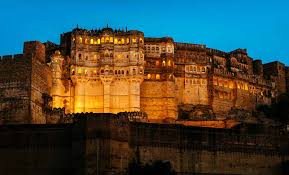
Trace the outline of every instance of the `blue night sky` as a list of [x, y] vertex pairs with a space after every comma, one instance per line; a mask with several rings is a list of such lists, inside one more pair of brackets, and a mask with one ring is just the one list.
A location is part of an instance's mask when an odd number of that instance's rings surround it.
[[0, 55], [21, 53], [24, 41], [30, 40], [51, 41], [59, 43], [59, 35], [72, 29], [78, 24], [82, 28], [93, 29], [103, 27], [107, 24], [113, 28], [124, 28], [142, 30], [146, 36], [156, 37], [169, 36], [173, 37], [175, 41], [204, 44], [208, 47], [226, 51], [230, 51], [239, 48], [247, 48], [250, 55], [255, 59], [259, 58], [266, 62], [277, 60], [284, 62], [289, 66], [289, 1], [283, 0], [210, 0], [203, 1], [187, 0], [165, 0], [154, 1], [144, 0], [103, 0], [99, 1], [95, 0], [72, 0], [68, 1], [54, 0], [45, 1], [35, 0], [14, 0], [4, 1], [0, 1], [0, 14], [1, 18], [0, 35], [1, 40], [0, 47]]

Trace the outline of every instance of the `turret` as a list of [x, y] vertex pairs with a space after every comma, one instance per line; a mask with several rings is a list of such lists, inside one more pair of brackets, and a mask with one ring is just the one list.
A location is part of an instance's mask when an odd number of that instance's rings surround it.
[[62, 101], [60, 97], [63, 95], [64, 91], [64, 87], [62, 83], [62, 70], [63, 58], [60, 52], [61, 51], [55, 51], [55, 52], [51, 57], [51, 62], [52, 80], [52, 84], [51, 95], [53, 98], [53, 102], [52, 104], [53, 108], [61, 108], [63, 107], [63, 103], [60, 101]]

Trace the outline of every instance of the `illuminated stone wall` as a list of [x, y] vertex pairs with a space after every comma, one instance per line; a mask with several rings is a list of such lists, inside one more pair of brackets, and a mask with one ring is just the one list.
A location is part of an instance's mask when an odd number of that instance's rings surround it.
[[[140, 111], [140, 85], [143, 80], [143, 67], [144, 59], [143, 46], [144, 42], [143, 33], [138, 31], [114, 31], [109, 28], [104, 28], [103, 30], [92, 33], [85, 30], [77, 29], [71, 33], [67, 33], [62, 39], [62, 43], [66, 48], [62, 52], [68, 52], [68, 55], [64, 56], [59, 52], [56, 54], [52, 55], [52, 68], [55, 84], [51, 94], [53, 98], [53, 107], [65, 107], [67, 113], [93, 112], [100, 113], [116, 113], [124, 111]], [[64, 65], [69, 65], [69, 71], [64, 73]], [[65, 76], [72, 78], [65, 86]]]
[[141, 92], [141, 96], [140, 100], [141, 106], [141, 110], [147, 113], [149, 120], [161, 121], [167, 118], [177, 119], [177, 112], [176, 89], [175, 78], [173, 73], [174, 69], [174, 49], [173, 40], [170, 38], [145, 38], [145, 75], [144, 82], [140, 85]]

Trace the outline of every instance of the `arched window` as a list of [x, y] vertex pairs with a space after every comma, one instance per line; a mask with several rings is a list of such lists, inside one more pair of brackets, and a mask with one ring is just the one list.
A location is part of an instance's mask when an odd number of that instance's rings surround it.
[[168, 60], [168, 66], [171, 66], [171, 62], [172, 61]]
[[104, 43], [105, 40], [103, 36], [101, 39], [101, 43]]
[[80, 67], [77, 71], [78, 74], [82, 74], [82, 69]]
[[79, 37], [79, 43], [83, 44], [82, 43], [83, 41], [82, 37]]
[[73, 75], [75, 75], [75, 70], [73, 68], [71, 71], [72, 76]]
[[133, 75], [137, 74], [136, 73], [136, 70], [134, 68], [133, 70]]
[[78, 56], [79, 60], [83, 59], [82, 58], [82, 55], [80, 53]]
[[160, 78], [160, 74], [156, 74], [156, 79], [159, 80]]
[[105, 39], [105, 43], [109, 43], [109, 39], [110, 41], [109, 37], [106, 37]]
[[100, 39], [98, 37], [97, 42], [97, 44], [100, 44]]
[[125, 44], [125, 41], [123, 37], [121, 40], [121, 44]]
[[147, 77], [149, 79], [151, 79], [151, 74], [148, 74]]
[[94, 44], [94, 40], [92, 39], [90, 39], [90, 44]]
[[129, 42], [129, 38], [127, 38], [127, 45]]
[[164, 61], [162, 61], [162, 66], [166, 66], [166, 62]]
[[117, 70], [115, 70], [115, 74], [117, 74]]
[[113, 41], [113, 37], [110, 37], [110, 43], [113, 43], [114, 39]]

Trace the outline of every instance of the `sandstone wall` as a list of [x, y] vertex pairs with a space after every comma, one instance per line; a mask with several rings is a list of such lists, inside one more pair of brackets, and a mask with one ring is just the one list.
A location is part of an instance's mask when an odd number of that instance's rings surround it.
[[[50, 67], [46, 64], [45, 59], [45, 46], [39, 42], [27, 42], [29, 43], [25, 43], [25, 49], [29, 48], [29, 49], [33, 48], [32, 53], [32, 59], [31, 57], [32, 62], [31, 81], [31, 98], [31, 123], [37, 124], [42, 123], [42, 124], [46, 123], [46, 121], [44, 113], [43, 108], [45, 104], [44, 103], [43, 95], [46, 94], [50, 94], [52, 83], [52, 73]], [[24, 53], [26, 52], [25, 50]]]
[[194, 173], [201, 174], [229, 174], [256, 175], [260, 174], [275, 175], [282, 174], [282, 162], [289, 159], [287, 145], [288, 147], [288, 138], [279, 137], [284, 141], [279, 142], [279, 140], [274, 137], [261, 135], [235, 133], [234, 130], [230, 130], [215, 129], [211, 130], [206, 128], [200, 129], [194, 128], [188, 129], [174, 128], [168, 125], [162, 125], [156, 126], [150, 125], [142, 126], [138, 125], [131, 127], [131, 142], [132, 148], [139, 157], [139, 161], [143, 164], [149, 163], [155, 160], [171, 161], [174, 171], [180, 174], [190, 174]]
[[141, 110], [142, 111], [146, 112], [148, 114], [148, 118], [154, 120], [161, 120], [167, 118], [177, 118], [177, 109], [175, 95], [175, 86], [174, 82], [170, 81], [144, 81], [141, 85], [141, 91], [140, 96], [141, 96], [140, 100]]
[[31, 120], [30, 109], [30, 92], [31, 86], [30, 88], [31, 78], [30, 80], [31, 74], [31, 60], [22, 56], [24, 55], [10, 55], [8, 56], [2, 56], [0, 63], [0, 118], [1, 123], [27, 123]]

